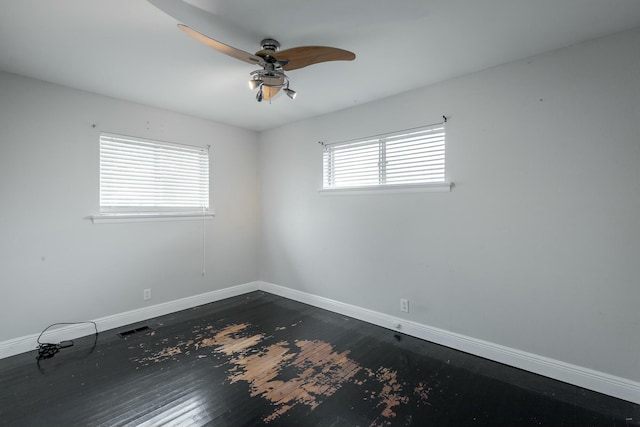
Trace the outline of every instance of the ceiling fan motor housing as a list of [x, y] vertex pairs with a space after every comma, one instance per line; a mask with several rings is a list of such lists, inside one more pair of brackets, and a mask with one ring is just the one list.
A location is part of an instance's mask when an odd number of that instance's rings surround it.
[[261, 45], [264, 50], [278, 51], [280, 47], [280, 43], [274, 39], [266, 38], [261, 41]]

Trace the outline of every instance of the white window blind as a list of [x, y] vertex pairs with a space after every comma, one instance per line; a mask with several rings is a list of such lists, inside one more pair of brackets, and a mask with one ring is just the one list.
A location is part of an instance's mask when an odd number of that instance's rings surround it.
[[445, 124], [442, 123], [358, 140], [325, 145], [323, 160], [323, 189], [412, 184], [445, 183]]
[[157, 212], [206, 211], [209, 207], [209, 157], [208, 148], [168, 143], [132, 137], [109, 134], [100, 134], [100, 212]]

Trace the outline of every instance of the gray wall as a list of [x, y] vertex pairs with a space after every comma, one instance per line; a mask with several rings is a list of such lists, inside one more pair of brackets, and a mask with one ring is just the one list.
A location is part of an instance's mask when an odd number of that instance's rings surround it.
[[[4, 73], [0, 74], [0, 341], [36, 333], [52, 322], [92, 319], [258, 280], [259, 197], [257, 133]], [[202, 221], [93, 224], [85, 217], [98, 213], [98, 136], [102, 131], [197, 145], [211, 144], [211, 203], [218, 216], [206, 223], [206, 276], [201, 275]], [[143, 288], [151, 288], [153, 300], [142, 302]]]
[[[261, 280], [400, 317], [399, 298], [409, 298], [412, 312], [404, 317], [431, 326], [638, 381], [640, 377], [640, 362], [636, 354], [640, 345], [640, 285], [640, 83], [640, 31], [636, 30], [476, 73], [416, 91], [270, 131], [260, 135], [260, 162], [262, 193]], [[430, 193], [323, 196], [316, 191], [321, 185], [321, 148], [317, 141], [339, 141], [437, 122], [443, 114], [451, 116], [448, 129], [447, 175], [456, 185], [451, 193]]]

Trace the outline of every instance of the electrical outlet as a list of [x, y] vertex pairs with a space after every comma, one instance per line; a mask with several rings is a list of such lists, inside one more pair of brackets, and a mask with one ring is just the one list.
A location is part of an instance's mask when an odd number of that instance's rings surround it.
[[408, 313], [409, 311], [409, 301], [406, 299], [400, 299], [400, 311]]
[[151, 298], [151, 289], [144, 289], [143, 292], [143, 299], [144, 301], [152, 299]]

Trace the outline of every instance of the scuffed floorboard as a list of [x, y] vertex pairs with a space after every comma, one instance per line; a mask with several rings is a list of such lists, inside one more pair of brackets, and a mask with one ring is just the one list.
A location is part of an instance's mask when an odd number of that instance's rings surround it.
[[31, 426], [50, 425], [83, 426], [457, 426], [519, 427], [524, 426], [640, 426], [640, 407], [459, 352], [269, 294], [256, 292], [144, 322], [151, 328], [119, 338], [118, 333], [144, 324], [101, 333], [96, 342], [89, 337], [78, 340], [73, 348], [63, 350], [53, 358], [36, 363], [33, 352], [0, 361], [0, 426]]

